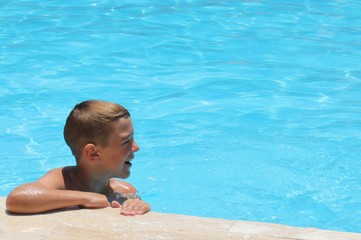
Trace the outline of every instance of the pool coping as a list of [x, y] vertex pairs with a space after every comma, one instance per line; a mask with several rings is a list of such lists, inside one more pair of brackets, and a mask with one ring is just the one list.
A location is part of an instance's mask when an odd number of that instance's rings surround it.
[[352, 240], [361, 239], [361, 233], [338, 232], [313, 228], [301, 228], [277, 224], [245, 221], [210, 218], [151, 212], [141, 216], [128, 217], [120, 215], [118, 209], [107, 208], [101, 209], [84, 209], [78, 210], [56, 211], [50, 213], [29, 215], [16, 215], [7, 213], [5, 207], [5, 197], [0, 197], [0, 208], [1, 213], [0, 220], [0, 239], [25, 239], [29, 240], [40, 239], [135, 239], [232, 239], [265, 240], [275, 239], [290, 240], [321, 240], [325, 239], [338, 240], [343, 240], [347, 239]]

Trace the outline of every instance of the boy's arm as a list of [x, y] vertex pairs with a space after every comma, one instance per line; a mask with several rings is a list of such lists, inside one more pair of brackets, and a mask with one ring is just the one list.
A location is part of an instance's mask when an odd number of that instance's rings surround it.
[[7, 198], [6, 203], [6, 207], [8, 211], [16, 213], [37, 213], [79, 205], [90, 208], [100, 208], [109, 206], [109, 203], [104, 195], [93, 193], [68, 190], [64, 190], [64, 182], [61, 173], [61, 169], [54, 169], [45, 175], [36, 182], [22, 185], [14, 189]]
[[137, 193], [137, 190], [132, 184], [125, 182], [112, 178], [111, 177], [109, 184], [111, 188], [114, 192], [120, 192], [124, 194], [130, 194]]
[[[123, 198], [120, 202], [116, 200], [115, 200], [111, 202], [111, 206], [114, 208], [121, 208], [120, 213], [123, 215], [128, 215], [132, 216], [140, 214], [144, 214], [150, 211], [151, 210], [151, 206], [149, 204], [137, 197], [136, 198], [128, 197], [128, 198], [125, 202]], [[116, 193], [120, 193], [125, 195], [123, 196], [132, 196], [130, 195], [136, 196], [137, 191], [134, 186], [128, 183], [116, 180], [117, 179], [111, 179], [110, 184], [111, 187], [115, 194]]]

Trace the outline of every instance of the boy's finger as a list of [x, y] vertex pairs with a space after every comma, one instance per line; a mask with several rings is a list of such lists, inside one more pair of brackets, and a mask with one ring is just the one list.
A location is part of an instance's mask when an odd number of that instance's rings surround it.
[[121, 214], [125, 216], [135, 216], [136, 214], [136, 213], [132, 211], [122, 210], [121, 209], [120, 214]]
[[111, 207], [114, 208], [121, 208], [121, 204], [120, 203], [116, 201], [112, 201], [111, 203]]

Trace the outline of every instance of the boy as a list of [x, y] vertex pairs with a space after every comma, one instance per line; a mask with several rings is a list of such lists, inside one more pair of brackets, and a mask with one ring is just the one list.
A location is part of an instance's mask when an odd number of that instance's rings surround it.
[[76, 160], [76, 166], [70, 166], [51, 170], [35, 182], [22, 185], [14, 189], [7, 198], [6, 207], [8, 211], [16, 213], [36, 213], [77, 206], [88, 208], [102, 208], [110, 206], [116, 208], [121, 208], [120, 213], [124, 215], [131, 215], [144, 214], [150, 210], [150, 205], [140, 199], [136, 193], [136, 189], [130, 184], [114, 179], [119, 178], [126, 179], [130, 174], [131, 162], [134, 157], [134, 153], [138, 151], [139, 147], [134, 140], [134, 130], [129, 112], [123, 107], [114, 103], [96, 100], [89, 100], [76, 105], [67, 118], [64, 130], [64, 137]]

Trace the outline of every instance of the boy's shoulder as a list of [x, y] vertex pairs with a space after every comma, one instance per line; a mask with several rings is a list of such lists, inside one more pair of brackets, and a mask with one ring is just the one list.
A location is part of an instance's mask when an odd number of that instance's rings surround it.
[[121, 193], [127, 194], [136, 193], [137, 191], [135, 187], [131, 184], [114, 178], [111, 178], [109, 181], [109, 185], [114, 192], [123, 192]]
[[56, 175], [62, 175], [63, 170], [68, 167], [58, 167], [60, 168], [56, 168], [49, 170], [47, 174]]
[[63, 175], [64, 167], [59, 167], [61, 168], [55, 168], [50, 170], [37, 181], [38, 182], [50, 188], [60, 189], [64, 189], [65, 187]]
[[62, 177], [63, 173], [63, 172], [66, 167], [59, 167], [61, 168], [56, 168], [49, 170], [45, 175], [44, 174], [42, 178], [45, 177]]

